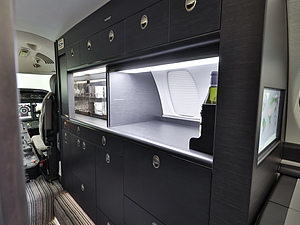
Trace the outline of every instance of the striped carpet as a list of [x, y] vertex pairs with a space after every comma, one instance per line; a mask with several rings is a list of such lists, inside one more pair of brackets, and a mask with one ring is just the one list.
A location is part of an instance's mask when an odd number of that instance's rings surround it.
[[50, 183], [45, 180], [43, 176], [41, 176], [31, 181], [25, 185], [27, 201], [28, 203], [28, 207], [29, 219], [30, 225], [47, 225], [49, 222], [54, 221], [51, 225], [57, 225], [54, 220], [54, 198], [58, 195], [64, 190], [58, 181], [54, 181]]
[[70, 195], [68, 192], [64, 191], [64, 192], [57, 196], [56, 197], [54, 201], [54, 213], [57, 218], [58, 221], [63, 225], [95, 225], [91, 219], [89, 217], [82, 209], [78, 204]]

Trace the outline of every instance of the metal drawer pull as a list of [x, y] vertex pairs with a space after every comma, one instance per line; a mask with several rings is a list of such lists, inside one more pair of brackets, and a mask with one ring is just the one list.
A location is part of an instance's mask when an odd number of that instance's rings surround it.
[[102, 145], [105, 146], [106, 144], [106, 137], [104, 136], [102, 136]]
[[75, 53], [73, 47], [71, 50], [71, 56], [73, 57]]
[[109, 40], [111, 43], [114, 39], [114, 34], [113, 30], [110, 30], [109, 35]]
[[196, 4], [196, 0], [186, 0], [185, 3], [185, 8], [187, 12], [190, 12], [195, 8]]
[[153, 165], [155, 169], [158, 169], [160, 166], [160, 160], [159, 156], [155, 155], [153, 157]]
[[77, 146], [80, 147], [80, 141], [81, 140], [77, 139]]
[[148, 17], [145, 15], [144, 14], [141, 18], [140, 25], [143, 30], [147, 27], [148, 23]]
[[90, 50], [91, 50], [91, 42], [92, 41], [88, 40], [87, 45], [87, 49]]
[[65, 121], [64, 121], [64, 128], [65, 130], [67, 126], [67, 122]]
[[81, 149], [86, 150], [86, 144], [83, 140], [82, 147], [83, 148]]
[[151, 225], [156, 225], [158, 224], [154, 222], [153, 221]]
[[109, 164], [110, 162], [110, 157], [109, 153], [106, 153], [106, 163]]
[[109, 221], [108, 223], [107, 221], [106, 225], [110, 225]]
[[77, 133], [79, 136], [80, 132], [80, 127], [77, 127]]
[[67, 139], [67, 133], [64, 133], [64, 138], [66, 142]]
[[83, 193], [85, 189], [84, 184], [81, 184], [81, 190]]

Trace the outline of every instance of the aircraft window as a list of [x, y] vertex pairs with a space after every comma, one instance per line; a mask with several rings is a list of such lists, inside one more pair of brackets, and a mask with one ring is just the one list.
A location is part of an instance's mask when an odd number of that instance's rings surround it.
[[173, 71], [169, 71], [167, 75], [168, 83], [169, 90], [172, 103], [174, 110], [178, 115], [188, 117], [197, 117], [199, 113], [199, 103], [198, 90], [194, 80], [189, 71], [185, 70], [177, 70]]

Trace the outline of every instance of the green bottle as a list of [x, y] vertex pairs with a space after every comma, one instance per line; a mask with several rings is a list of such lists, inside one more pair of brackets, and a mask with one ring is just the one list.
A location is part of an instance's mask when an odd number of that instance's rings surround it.
[[[210, 75], [211, 77], [210, 81], [210, 85], [206, 99], [204, 103], [205, 104], [216, 104], [217, 100], [217, 91], [218, 75], [218, 71], [212, 71]], [[201, 136], [202, 122], [202, 110], [200, 113], [199, 136]]]

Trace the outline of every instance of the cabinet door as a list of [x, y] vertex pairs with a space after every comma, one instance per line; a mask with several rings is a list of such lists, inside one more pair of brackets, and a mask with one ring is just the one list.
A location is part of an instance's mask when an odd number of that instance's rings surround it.
[[80, 42], [80, 60], [81, 64], [87, 64], [92, 63], [98, 60], [99, 60], [99, 34], [96, 34]]
[[97, 225], [114, 225], [114, 223], [105, 215], [98, 209], [97, 210]]
[[62, 141], [62, 149], [61, 153], [62, 169], [62, 183], [65, 190], [69, 191], [70, 187], [72, 184], [72, 169], [71, 158], [72, 160], [71, 153], [71, 148], [70, 137], [70, 133], [69, 133], [63, 130], [61, 139]]
[[67, 64], [67, 68], [70, 68], [80, 65], [80, 56], [79, 47], [79, 43], [78, 43], [76, 44], [75, 44], [71, 46], [66, 49]]
[[91, 142], [95, 143], [95, 145], [106, 151], [109, 151], [116, 154], [120, 156], [123, 156], [123, 140], [122, 138], [115, 135], [109, 134], [105, 132], [96, 132], [94, 138], [95, 139]]
[[143, 209], [130, 200], [129, 198], [125, 197], [124, 198], [124, 221], [126, 224], [135, 225], [149, 224], [150, 225], [163, 225], [163, 223]]
[[71, 135], [71, 143], [72, 149], [71, 147], [72, 157], [72, 170], [75, 175], [83, 182], [87, 185], [95, 192], [95, 156], [94, 147], [91, 143], [77, 137], [73, 135]]
[[96, 173], [97, 195], [97, 205], [99, 209], [112, 220], [115, 225], [119, 225], [123, 224], [123, 158], [113, 153], [97, 148], [96, 151]]
[[124, 143], [124, 194], [165, 224], [179, 225], [186, 224], [208, 224], [209, 213], [211, 178], [211, 170], [195, 164], [160, 152], [160, 151], [130, 142]]
[[220, 0], [170, 0], [170, 7], [171, 10], [170, 15], [170, 41], [172, 41], [190, 37], [214, 31], [220, 29], [220, 12], [221, 4]]
[[126, 21], [126, 51], [129, 52], [137, 51], [138, 50], [156, 46], [165, 43], [167, 43], [168, 39], [168, 26], [169, 14], [168, 1], [164, 0], [130, 17]]
[[71, 189], [70, 192], [71, 195], [80, 206], [93, 221], [96, 222], [97, 213], [96, 210], [96, 195], [94, 191], [85, 183], [75, 175], [73, 174], [72, 178], [73, 184]]
[[121, 22], [114, 25], [109, 28], [105, 29], [106, 30], [100, 32], [100, 60], [112, 58], [118, 56], [123, 55], [125, 51], [124, 38], [125, 37], [124, 22]]

